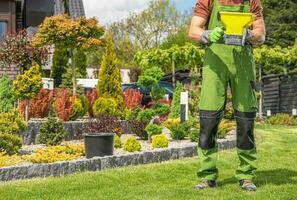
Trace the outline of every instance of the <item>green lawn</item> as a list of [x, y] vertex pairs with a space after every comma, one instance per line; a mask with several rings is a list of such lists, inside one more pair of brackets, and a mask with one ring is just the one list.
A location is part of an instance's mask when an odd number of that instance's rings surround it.
[[233, 177], [237, 162], [236, 154], [235, 150], [224, 151], [220, 153], [218, 166], [220, 170], [219, 187], [216, 189], [211, 189], [204, 191], [196, 191], [192, 188], [198, 182], [195, 174], [199, 166], [197, 158], [193, 158], [175, 161], [166, 162], [161, 164], [154, 164], [116, 169], [92, 173], [86, 173], [75, 175], [67, 176], [63, 178], [51, 178], [4, 183], [0, 183], [0, 199], [18, 199], [22, 200], [29, 199], [56, 199], [62, 200], [66, 199], [73, 200], [80, 199], [84, 200], [88, 199], [109, 200], [165, 200], [174, 199], [178, 200], [201, 199], [257, 199], [261, 200], [270, 199], [275, 199], [279, 200], [288, 199], [297, 199], [297, 127], [265, 126], [258, 126], [256, 132], [258, 147], [258, 156], [259, 158], [256, 184], [258, 185], [258, 191], [254, 193], [245, 192], [240, 189], [238, 185], [237, 180]]

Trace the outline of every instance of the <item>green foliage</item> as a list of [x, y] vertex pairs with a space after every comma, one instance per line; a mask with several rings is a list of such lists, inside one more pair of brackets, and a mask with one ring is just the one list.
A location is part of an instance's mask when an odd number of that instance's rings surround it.
[[26, 129], [27, 125], [24, 121], [20, 114], [18, 110], [17, 110], [14, 109], [9, 112], [5, 113], [0, 113], [0, 133], [18, 134], [22, 131]]
[[18, 97], [21, 99], [29, 99], [35, 97], [39, 92], [43, 86], [42, 79], [41, 68], [35, 61], [32, 66], [29, 70], [25, 71], [24, 74], [18, 75], [16, 80], [13, 83], [13, 88], [16, 95]]
[[191, 128], [189, 133], [189, 137], [191, 142], [198, 142], [199, 140], [199, 134], [200, 130], [197, 128]]
[[14, 154], [18, 152], [22, 145], [22, 138], [17, 135], [26, 128], [26, 124], [22, 118], [17, 110], [12, 110], [12, 111], [5, 113], [0, 113], [0, 152], [3, 152], [9, 154], [9, 155]]
[[106, 51], [102, 59], [101, 66], [99, 74], [99, 78], [97, 86], [97, 92], [99, 97], [112, 98], [114, 98], [117, 103], [118, 107], [119, 110], [123, 110], [124, 106], [123, 94], [122, 89], [121, 80], [121, 76], [119, 66], [119, 62], [116, 55], [114, 45], [111, 34], [108, 34], [106, 38]]
[[67, 134], [67, 133], [64, 128], [63, 123], [58, 120], [58, 119], [51, 117], [47, 119], [47, 120], [41, 127], [39, 131], [38, 142], [42, 144], [45, 144], [51, 146], [57, 145], [61, 144]]
[[75, 66], [77, 70], [77, 71], [81, 77], [86, 78], [87, 74], [87, 59], [86, 55], [84, 51], [80, 49], [78, 49], [74, 54], [74, 60]]
[[226, 107], [224, 113], [224, 119], [229, 120], [229, 121], [234, 120], [234, 113], [232, 103], [232, 96], [229, 92], [227, 95], [227, 100]]
[[264, 0], [263, 3], [265, 23], [267, 32], [266, 43], [270, 46], [280, 45], [280, 46], [284, 47], [293, 46], [294, 42], [297, 37], [296, 26], [297, 12], [296, 14], [297, 6], [297, 2], [294, 0]]
[[70, 120], [76, 120], [77, 118], [85, 116], [85, 115], [88, 111], [88, 100], [86, 96], [78, 95], [80, 96], [77, 96], [74, 102], [73, 108], [72, 108], [70, 116]]
[[182, 83], [178, 82], [177, 83], [173, 96], [173, 99], [171, 111], [170, 116], [172, 118], [179, 118], [180, 116], [180, 97], [182, 90], [183, 92], [183, 87]]
[[124, 150], [128, 152], [132, 152], [141, 151], [141, 145], [139, 141], [133, 136], [131, 136], [127, 138], [124, 143]]
[[15, 100], [15, 96], [14, 95], [11, 81], [10, 81], [8, 76], [5, 73], [0, 80], [0, 112], [9, 112], [12, 108], [13, 110]]
[[154, 110], [152, 109], [147, 109], [140, 111], [138, 114], [136, 119], [144, 123], [148, 124], [150, 121], [155, 115], [156, 114]]
[[155, 148], [167, 148], [169, 144], [168, 138], [164, 135], [162, 134], [160, 135], [156, 135], [152, 137], [152, 147]]
[[170, 132], [172, 139], [178, 140], [181, 140], [185, 138], [188, 134], [190, 129], [190, 127], [188, 123], [182, 123], [184, 124], [174, 125], [170, 127], [171, 134]]
[[21, 148], [22, 144], [22, 138], [14, 134], [4, 133], [0, 133], [0, 152], [3, 152], [10, 155], [18, 153], [18, 152]]
[[150, 124], [146, 126], [145, 130], [149, 136], [157, 135], [162, 133], [162, 126], [161, 126], [154, 124]]
[[288, 114], [281, 113], [274, 115], [268, 118], [266, 121], [267, 124], [276, 125], [280, 125], [293, 126], [297, 126], [297, 119], [290, 115]]
[[168, 105], [158, 103], [158, 104], [155, 105], [154, 108], [153, 108], [157, 116], [158, 115], [167, 115], [170, 111], [170, 106]]
[[297, 51], [297, 40], [294, 45], [286, 48], [283, 48], [279, 46], [271, 47], [264, 45], [254, 50], [255, 59], [256, 61], [257, 67], [261, 66], [263, 71], [264, 75], [271, 74], [276, 74], [292, 72], [297, 72], [297, 59], [296, 55]]
[[122, 147], [121, 138], [117, 135], [115, 135], [114, 147], [117, 148], [121, 148]]
[[62, 78], [63, 74], [67, 72], [67, 69], [69, 57], [67, 49], [63, 47], [56, 46], [54, 51], [52, 65], [51, 72], [51, 76], [54, 80], [54, 83], [55, 87], [59, 87], [62, 83]]
[[95, 102], [93, 106], [93, 111], [95, 116], [98, 115], [102, 115], [119, 116], [118, 105], [115, 99], [113, 98], [107, 98], [99, 97]]
[[231, 131], [235, 129], [235, 123], [233, 121], [229, 121], [223, 120], [220, 124], [218, 130], [218, 134], [217, 132], [218, 138], [222, 139], [220, 138], [225, 138], [227, 134]]
[[165, 90], [164, 89], [159, 87], [158, 84], [159, 80], [165, 75], [159, 67], [151, 67], [153, 68], [146, 69], [139, 77], [138, 84], [144, 87], [146, 87], [150, 89], [150, 95], [154, 101], [157, 101], [163, 98], [164, 98], [165, 92]]

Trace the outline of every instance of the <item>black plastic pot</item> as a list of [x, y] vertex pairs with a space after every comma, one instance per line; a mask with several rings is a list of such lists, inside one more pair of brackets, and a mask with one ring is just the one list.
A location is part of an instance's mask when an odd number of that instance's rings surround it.
[[111, 155], [113, 155], [114, 145], [114, 134], [112, 133], [87, 133], [89, 134], [84, 134], [84, 140], [85, 152], [86, 158], [99, 157]]

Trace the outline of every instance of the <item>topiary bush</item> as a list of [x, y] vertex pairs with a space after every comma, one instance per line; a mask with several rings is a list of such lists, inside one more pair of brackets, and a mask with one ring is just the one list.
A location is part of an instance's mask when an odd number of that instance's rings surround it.
[[157, 135], [162, 133], [162, 126], [161, 126], [154, 124], [150, 124], [146, 126], [145, 130], [149, 136]]
[[293, 126], [297, 126], [297, 119], [290, 115], [288, 114], [281, 113], [274, 115], [268, 118], [266, 121], [267, 124], [276, 125], [282, 125]]
[[132, 152], [141, 151], [141, 145], [139, 141], [133, 136], [131, 136], [127, 138], [124, 143], [124, 150], [128, 152]]
[[140, 111], [137, 116], [137, 120], [138, 120], [144, 123], [148, 124], [150, 121], [155, 115], [156, 114], [154, 110], [152, 109], [147, 109]]
[[52, 146], [61, 144], [65, 137], [67, 133], [64, 128], [63, 123], [57, 120], [56, 118], [51, 117], [47, 119], [47, 120], [42, 126], [40, 129], [38, 139], [38, 143], [45, 144], [49, 146]]
[[122, 146], [121, 138], [117, 135], [115, 135], [114, 147], [117, 148], [121, 148]]
[[155, 148], [167, 148], [169, 144], [168, 138], [164, 135], [162, 134], [160, 135], [156, 135], [152, 137], [152, 147]]
[[87, 97], [80, 95], [75, 98], [73, 107], [71, 111], [70, 118], [70, 120], [75, 120], [79, 118], [79, 117], [83, 117], [88, 111], [88, 101]]
[[95, 116], [98, 115], [104, 115], [117, 116], [121, 113], [118, 110], [118, 104], [114, 98], [107, 98], [99, 97], [95, 102], [93, 106], [93, 111]]

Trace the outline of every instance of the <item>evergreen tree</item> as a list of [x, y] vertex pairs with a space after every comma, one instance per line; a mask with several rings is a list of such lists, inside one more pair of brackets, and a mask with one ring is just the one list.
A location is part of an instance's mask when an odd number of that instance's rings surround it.
[[183, 92], [183, 87], [182, 83], [179, 82], [178, 81], [174, 92], [172, 106], [171, 110], [170, 117], [175, 118], [179, 118], [180, 116], [180, 100], [181, 92]]
[[99, 78], [97, 86], [97, 90], [98, 94], [99, 97], [114, 98], [117, 102], [119, 106], [119, 107], [123, 108], [124, 103], [123, 99], [123, 95], [121, 83], [121, 76], [119, 67], [119, 63], [115, 50], [114, 44], [112, 38], [112, 36], [109, 32], [106, 37], [106, 50], [104, 55], [103, 56], [99, 73]]
[[75, 66], [77, 70], [77, 71], [79, 74], [79, 76], [85, 78], [87, 75], [87, 59], [86, 55], [83, 50], [79, 49], [75, 52], [74, 56], [74, 60]]
[[8, 112], [12, 109], [13, 109], [14, 104], [15, 100], [11, 82], [6, 74], [4, 74], [0, 80], [0, 112]]
[[54, 80], [54, 83], [55, 87], [59, 87], [62, 83], [62, 77], [67, 71], [67, 67], [69, 58], [68, 53], [66, 48], [61, 47], [57, 46], [55, 49], [53, 57], [53, 61], [52, 65], [51, 76]]

